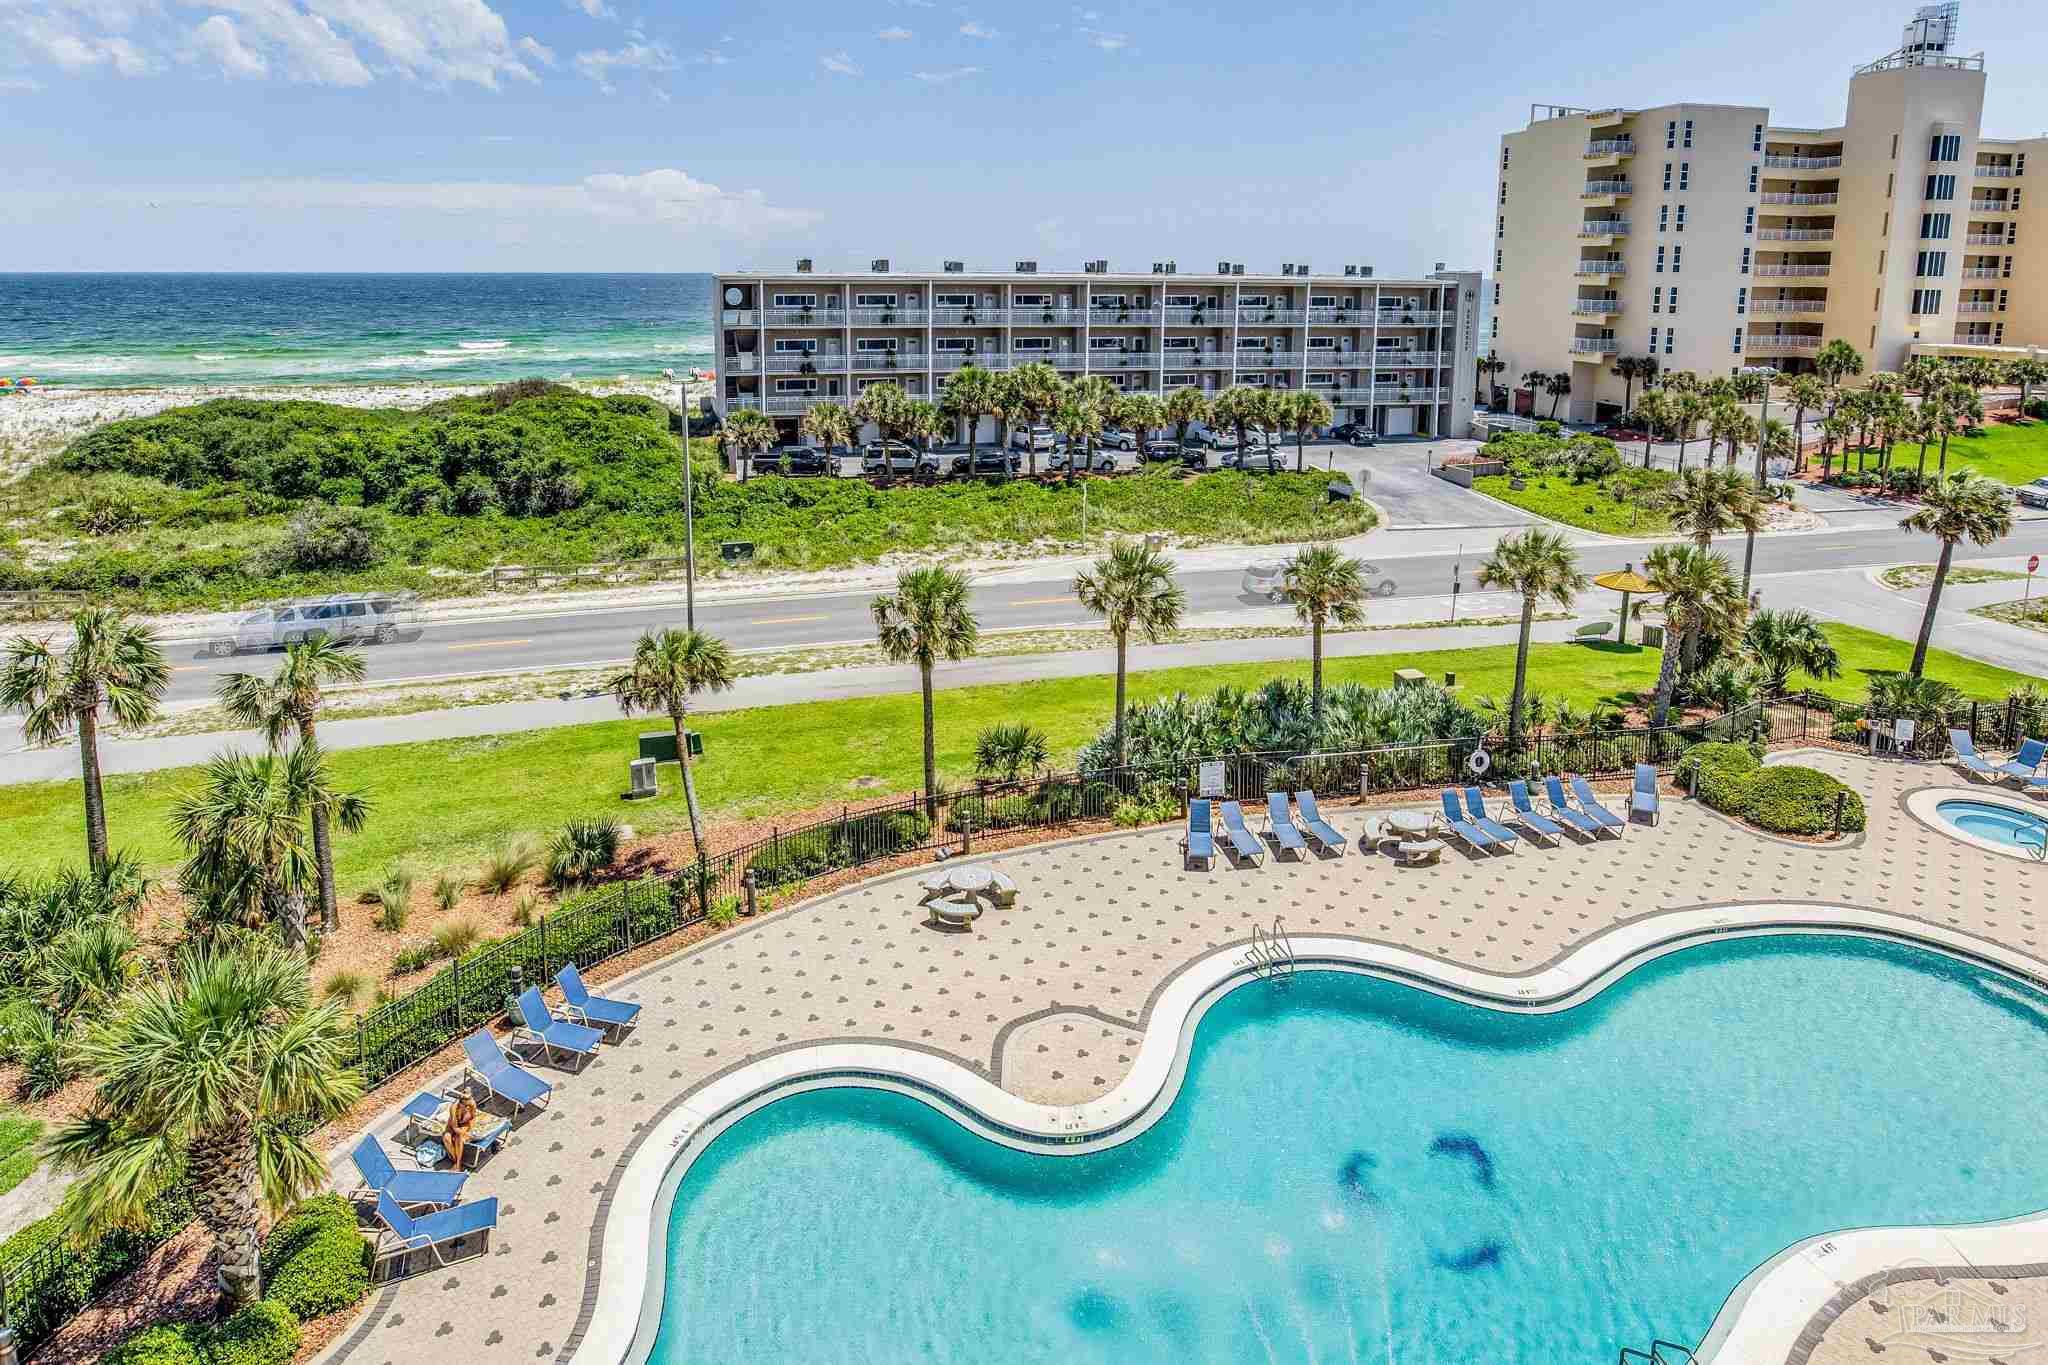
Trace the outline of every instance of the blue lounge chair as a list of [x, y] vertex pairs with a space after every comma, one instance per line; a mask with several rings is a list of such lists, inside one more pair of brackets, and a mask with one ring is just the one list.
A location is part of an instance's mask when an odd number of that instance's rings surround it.
[[1477, 786], [1465, 788], [1464, 801], [1469, 820], [1497, 843], [1506, 845], [1512, 852], [1516, 849], [1519, 837], [1515, 831], [1489, 817], [1485, 809], [1482, 793]]
[[1441, 794], [1442, 809], [1448, 826], [1455, 835], [1475, 850], [1486, 851], [1496, 842], [1488, 834], [1466, 820], [1458, 801], [1457, 793], [1452, 789], [1444, 789]]
[[1266, 794], [1268, 831], [1282, 851], [1291, 852], [1298, 858], [1306, 858], [1306, 843], [1299, 829], [1294, 825], [1288, 805], [1288, 795], [1283, 792], [1270, 792]]
[[547, 1100], [551, 1102], [552, 1085], [520, 1067], [505, 1055], [494, 1036], [486, 1029], [464, 1039], [468, 1076], [484, 1085], [490, 1093], [511, 1102], [517, 1110]]
[[[429, 1248], [442, 1266], [450, 1264], [440, 1248], [445, 1244], [475, 1233], [487, 1233], [497, 1225], [499, 1202], [496, 1196], [417, 1217], [409, 1216], [388, 1193], [378, 1193], [377, 1208], [381, 1221], [398, 1242], [398, 1247], [387, 1251], [384, 1245], [384, 1231], [380, 1229], [374, 1254], [378, 1257]], [[487, 1234], [479, 1251], [489, 1245]]]
[[1532, 835], [1556, 841], [1563, 835], [1565, 828], [1537, 811], [1531, 798], [1525, 781], [1517, 780], [1509, 782], [1508, 790], [1513, 819]]
[[1545, 793], [1552, 815], [1588, 835], [1596, 837], [1606, 826], [1594, 816], [1573, 807], [1565, 793], [1561, 780], [1555, 776], [1546, 776], [1543, 780]]
[[1580, 809], [1604, 828], [1610, 828], [1619, 831], [1625, 827], [1626, 821], [1603, 805], [1587, 781], [1581, 775], [1573, 775], [1569, 780], [1571, 789]]
[[1265, 851], [1263, 844], [1251, 833], [1245, 823], [1240, 804], [1234, 801], [1221, 802], [1221, 814], [1225, 836], [1238, 856], [1257, 863], [1263, 858]]
[[523, 1026], [519, 1033], [519, 1041], [541, 1046], [551, 1058], [557, 1049], [578, 1057], [587, 1058], [594, 1054], [603, 1036], [600, 1030], [554, 1017], [543, 1000], [538, 987], [530, 987], [518, 997], [517, 1003]]
[[1950, 761], [1974, 778], [1988, 777], [1995, 781], [1999, 775], [1997, 767], [1983, 758], [1975, 749], [1973, 738], [1967, 730], [1952, 727], [1948, 733], [1953, 756]]
[[564, 995], [564, 1014], [575, 1022], [603, 1027], [623, 1028], [635, 1024], [642, 1008], [640, 1004], [591, 995], [574, 964], [569, 962], [557, 975], [556, 980]]
[[1661, 822], [1660, 798], [1657, 789], [1657, 772], [1653, 765], [1640, 763], [1635, 765], [1633, 786], [1629, 800], [1629, 818], [1633, 819], [1638, 813], [1648, 813], [1653, 824]]
[[2048, 745], [2039, 740], [2026, 738], [2014, 759], [1997, 766], [1995, 770], [1998, 774], [2025, 782], [2033, 778], [2040, 766], [2045, 753], [2048, 753]]
[[1215, 853], [1213, 826], [1213, 809], [1208, 799], [1191, 799], [1189, 805], [1188, 824], [1181, 843], [1185, 863], [1200, 862], [1205, 870], [1212, 867]]
[[458, 1172], [398, 1171], [374, 1135], [364, 1137], [351, 1154], [351, 1158], [364, 1183], [351, 1197], [377, 1194], [388, 1195], [401, 1206], [431, 1205], [435, 1206], [452, 1205], [458, 1201], [467, 1176]]
[[1326, 850], [1341, 854], [1345, 846], [1344, 836], [1320, 816], [1314, 792], [1308, 790], [1294, 792], [1294, 799], [1302, 818], [1302, 830]]

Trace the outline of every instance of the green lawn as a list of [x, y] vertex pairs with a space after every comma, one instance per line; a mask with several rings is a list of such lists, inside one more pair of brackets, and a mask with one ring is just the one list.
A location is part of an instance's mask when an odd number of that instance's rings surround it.
[[0, 1108], [0, 1195], [4, 1195], [16, 1187], [36, 1169], [40, 1161], [40, 1154], [35, 1145], [42, 1132], [42, 1124], [38, 1121]]
[[[423, 742], [334, 753], [330, 758], [340, 784], [363, 789], [375, 803], [367, 830], [338, 840], [337, 865], [344, 894], [369, 884], [401, 858], [417, 871], [464, 870], [496, 839], [513, 832], [547, 833], [571, 817], [613, 811], [645, 833], [673, 829], [687, 822], [672, 776], [664, 774], [664, 797], [628, 807], [619, 800], [637, 733], [662, 723], [637, 718], [498, 737]], [[707, 753], [698, 770], [700, 797], [712, 817], [768, 816], [873, 794], [914, 789], [919, 779], [919, 700], [914, 693], [711, 714], [700, 718]], [[1110, 718], [1110, 679], [1086, 677], [942, 691], [937, 703], [940, 768], [947, 777], [968, 776], [975, 733], [997, 721], [1027, 719], [1045, 731], [1056, 764], [1061, 765]], [[1532, 652], [1530, 685], [1548, 697], [1620, 703], [1653, 685], [1660, 655], [1641, 646], [1541, 644]], [[0, 787], [0, 826], [9, 830], [9, 869], [38, 872], [79, 860], [82, 822], [77, 786], [69, 782]], [[1452, 671], [1465, 694], [1505, 697], [1512, 685], [1512, 645], [1336, 658], [1326, 664], [1327, 681], [1387, 685], [1396, 667], [1417, 667], [1433, 678]], [[179, 854], [165, 822], [170, 803], [195, 777], [188, 769], [107, 779], [111, 839], [162, 871], [174, 868]], [[1134, 673], [1134, 702], [1181, 690], [1202, 694], [1227, 683], [1250, 688], [1276, 676], [1305, 677], [1306, 659]], [[1902, 669], [1910, 660], [1911, 644], [1851, 627], [1830, 626], [1847, 671], [1824, 690], [1841, 697], [1861, 697], [1872, 672]], [[1936, 650], [1928, 670], [1973, 696], [1994, 697], [2030, 678]]]
[[[2021, 423], [1998, 423], [1981, 429], [1979, 435], [1951, 437], [1948, 450], [1948, 467], [1952, 470], [1962, 467], [2010, 485], [2021, 485], [2048, 474], [2048, 422], [2032, 420]], [[1920, 457], [1918, 441], [1897, 444], [1892, 451], [1893, 468], [1917, 468]], [[1938, 463], [1939, 444], [1930, 446], [1927, 457], [1930, 470]], [[1874, 467], [1878, 457], [1873, 453], [1869, 461]]]
[[1512, 489], [1509, 475], [1485, 476], [1474, 480], [1474, 487], [1485, 494], [1548, 519], [1600, 533], [1627, 536], [1662, 536], [1671, 533], [1669, 515], [1648, 503], [1651, 495], [1674, 477], [1667, 471], [1624, 470], [1621, 476], [1632, 491], [1627, 501], [1617, 501], [1600, 483], [1578, 483], [1559, 473], [1529, 477], [1521, 490]]

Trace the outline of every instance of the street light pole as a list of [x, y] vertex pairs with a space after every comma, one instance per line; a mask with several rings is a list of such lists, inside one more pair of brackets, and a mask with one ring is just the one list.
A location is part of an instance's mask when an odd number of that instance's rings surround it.
[[[1765, 379], [1756, 446], [1756, 460], [1755, 477], [1758, 490], [1761, 495], [1765, 481], [1765, 451], [1767, 439], [1768, 414], [1772, 382], [1780, 373], [1772, 366], [1745, 367], [1744, 373], [1758, 375]], [[1745, 599], [1749, 599], [1754, 555], [1755, 531], [1747, 532], [1743, 573], [1742, 592]]]
[[678, 406], [683, 426], [682, 448], [683, 454], [682, 464], [685, 518], [686, 629], [694, 631], [694, 554], [693, 475], [690, 456], [690, 425], [685, 381], [672, 369], [664, 369], [664, 378], [677, 384]]

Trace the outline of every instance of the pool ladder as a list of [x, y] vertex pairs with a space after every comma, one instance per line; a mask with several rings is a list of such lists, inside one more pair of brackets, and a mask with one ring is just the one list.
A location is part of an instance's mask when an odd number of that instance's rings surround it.
[[[1632, 1362], [1640, 1362], [1644, 1365], [1695, 1365], [1696, 1357], [1691, 1349], [1679, 1344], [1658, 1339], [1647, 1352], [1635, 1348], [1623, 1347], [1619, 1353], [1617, 1365], [1628, 1365]], [[1666, 1351], [1676, 1354], [1666, 1355]]]
[[1257, 974], [1266, 979], [1282, 983], [1291, 982], [1296, 966], [1296, 957], [1289, 937], [1280, 918], [1276, 917], [1272, 931], [1266, 931], [1254, 924], [1246, 959]]

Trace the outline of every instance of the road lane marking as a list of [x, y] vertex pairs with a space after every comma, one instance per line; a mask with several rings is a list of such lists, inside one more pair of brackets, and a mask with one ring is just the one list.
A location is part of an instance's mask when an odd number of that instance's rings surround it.
[[777, 625], [807, 623], [822, 621], [829, 619], [828, 615], [822, 614], [779, 618], [766, 618], [749, 621], [749, 625]]
[[461, 651], [504, 647], [529, 645], [533, 643], [531, 639], [507, 639], [479, 642], [451, 644], [444, 647], [450, 651]]
[[207, 666], [203, 665], [187, 665], [183, 666], [174, 666], [171, 671], [176, 672], [199, 671], [207, 671]]
[[1076, 599], [1071, 595], [1029, 599], [1018, 599], [1009, 605], [1015, 606], [1059, 604], [1073, 603]]

